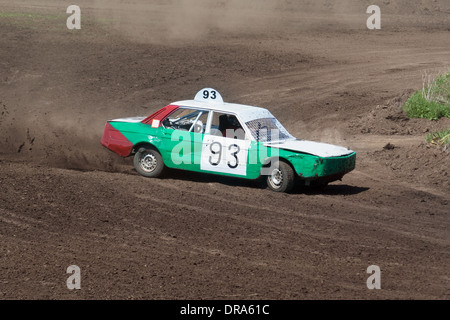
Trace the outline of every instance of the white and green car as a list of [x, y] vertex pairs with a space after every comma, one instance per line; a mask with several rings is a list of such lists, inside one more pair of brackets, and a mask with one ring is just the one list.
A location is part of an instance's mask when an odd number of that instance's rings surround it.
[[146, 177], [159, 177], [166, 167], [250, 179], [256, 179], [266, 175], [268, 187], [274, 191], [287, 192], [293, 188], [296, 181], [308, 186], [325, 186], [330, 182], [341, 179], [344, 175], [354, 169], [356, 156], [355, 152], [343, 147], [298, 139], [292, 136], [267, 109], [251, 106], [224, 102], [219, 92], [211, 88], [206, 88], [199, 91], [193, 100], [180, 101], [169, 104], [148, 117], [135, 117], [111, 120], [107, 122], [101, 142], [107, 148], [124, 157], [134, 155], [134, 165], [137, 172]]

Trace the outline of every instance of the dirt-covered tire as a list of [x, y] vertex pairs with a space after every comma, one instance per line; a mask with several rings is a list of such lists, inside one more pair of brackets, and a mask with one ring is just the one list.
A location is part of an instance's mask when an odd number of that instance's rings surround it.
[[144, 147], [139, 149], [136, 153], [134, 157], [134, 166], [137, 172], [143, 176], [155, 178], [161, 176], [165, 168], [162, 157], [158, 151], [152, 148], [146, 147], [145, 149]]
[[292, 190], [294, 186], [295, 182], [295, 174], [293, 168], [287, 163], [283, 161], [279, 161], [274, 167], [274, 168], [271, 172], [271, 174], [267, 176], [267, 185], [272, 191], [279, 192], [288, 192]]

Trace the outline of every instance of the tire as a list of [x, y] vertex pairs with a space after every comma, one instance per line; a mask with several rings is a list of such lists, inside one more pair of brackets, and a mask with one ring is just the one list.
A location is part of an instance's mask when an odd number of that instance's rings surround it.
[[292, 190], [294, 186], [295, 182], [295, 175], [294, 171], [290, 165], [285, 162], [281, 161], [276, 164], [274, 169], [272, 171], [271, 175], [267, 175], [267, 185], [272, 191], [279, 192], [288, 192]]
[[134, 166], [137, 172], [141, 175], [147, 177], [155, 178], [161, 176], [164, 170], [165, 166], [162, 158], [159, 152], [152, 148], [143, 148], [145, 147], [139, 149], [136, 153], [134, 157]]

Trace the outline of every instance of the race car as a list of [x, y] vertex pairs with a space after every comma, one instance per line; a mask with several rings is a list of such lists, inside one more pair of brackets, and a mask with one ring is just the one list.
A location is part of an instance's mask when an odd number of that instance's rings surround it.
[[107, 121], [101, 141], [103, 146], [123, 157], [134, 156], [134, 167], [139, 174], [146, 177], [160, 177], [167, 168], [180, 169], [248, 179], [264, 179], [271, 190], [278, 192], [290, 192], [298, 181], [307, 186], [323, 187], [332, 181], [339, 180], [347, 173], [355, 168], [356, 153], [348, 148], [329, 144], [298, 139], [291, 135], [275, 117], [265, 108], [225, 102], [219, 92], [212, 88], [204, 88], [197, 93], [194, 99], [174, 102], [164, 107], [147, 117], [131, 117]]

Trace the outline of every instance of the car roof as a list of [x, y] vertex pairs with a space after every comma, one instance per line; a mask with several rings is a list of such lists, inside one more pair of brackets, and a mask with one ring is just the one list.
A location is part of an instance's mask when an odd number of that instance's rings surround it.
[[[193, 100], [186, 100], [174, 102], [171, 104], [183, 107], [190, 107], [235, 114], [239, 118], [243, 121], [246, 122], [257, 119], [266, 118], [275, 118], [267, 109], [259, 107], [241, 104], [224, 102], [222, 97], [218, 91], [212, 88], [204, 88], [198, 92]], [[211, 95], [213, 92], [214, 96]]]
[[263, 108], [247, 105], [232, 103], [225, 103], [227, 102], [219, 103], [214, 103], [201, 101], [191, 100], [184, 100], [171, 103], [174, 105], [190, 107], [202, 108], [217, 111], [221, 111], [235, 113], [237, 114], [248, 111], [258, 111], [263, 112], [267, 110]]
[[266, 118], [274, 118], [270, 111], [264, 108], [246, 105], [233, 103], [213, 103], [204, 101], [190, 100], [184, 100], [172, 103], [175, 105], [187, 107], [191, 107], [198, 108], [227, 113], [233, 113], [237, 115], [242, 121], [246, 122], [257, 119]]

